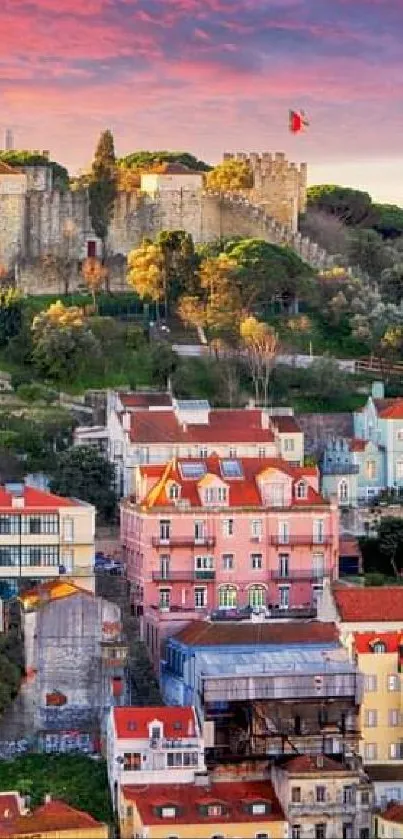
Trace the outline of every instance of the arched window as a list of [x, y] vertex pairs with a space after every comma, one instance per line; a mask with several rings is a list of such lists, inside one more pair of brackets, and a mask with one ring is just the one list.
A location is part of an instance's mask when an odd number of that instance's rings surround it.
[[379, 641], [376, 641], [372, 646], [373, 653], [378, 654], [382, 654], [386, 652], [386, 646], [383, 642]]
[[229, 586], [221, 586], [219, 589], [219, 608], [236, 608], [237, 604], [237, 589], [233, 586], [227, 585]]
[[349, 497], [349, 491], [348, 482], [345, 480], [341, 480], [343, 481], [340, 481], [338, 489], [339, 493], [339, 502], [341, 503], [345, 503], [348, 501]]
[[249, 606], [252, 608], [263, 608], [266, 604], [266, 592], [264, 587], [259, 585], [254, 585], [249, 588], [248, 597]]
[[299, 499], [305, 499], [307, 496], [307, 485], [305, 481], [301, 481], [297, 484], [296, 489], [296, 497]]

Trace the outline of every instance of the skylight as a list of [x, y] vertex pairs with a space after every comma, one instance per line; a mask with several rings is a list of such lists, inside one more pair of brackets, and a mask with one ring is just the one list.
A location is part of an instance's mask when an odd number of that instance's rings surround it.
[[199, 479], [203, 477], [206, 473], [206, 465], [202, 462], [184, 462], [180, 464], [180, 468], [182, 475], [183, 479]]
[[243, 472], [241, 464], [238, 460], [223, 460], [220, 462], [221, 472], [223, 477], [228, 479], [233, 478], [243, 478]]

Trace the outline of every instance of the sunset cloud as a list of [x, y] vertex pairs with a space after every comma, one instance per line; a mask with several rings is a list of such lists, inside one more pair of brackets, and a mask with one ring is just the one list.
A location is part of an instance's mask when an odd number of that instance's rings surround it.
[[[400, 155], [403, 118], [401, 39], [403, 28], [403, 1], [369, 0], [184, 0], [3, 0], [0, 11], [1, 32], [7, 34], [0, 39], [0, 131], [13, 126], [18, 145], [50, 148], [53, 155], [73, 169], [84, 166], [91, 157], [98, 132], [109, 125], [115, 133], [117, 149], [123, 154], [140, 147], [185, 147], [212, 161], [220, 157], [224, 148], [282, 149], [294, 159], [306, 159], [315, 166], [331, 160], [353, 162], [375, 154], [385, 159]], [[311, 122], [309, 131], [298, 141], [287, 133], [288, 107], [305, 107]]]

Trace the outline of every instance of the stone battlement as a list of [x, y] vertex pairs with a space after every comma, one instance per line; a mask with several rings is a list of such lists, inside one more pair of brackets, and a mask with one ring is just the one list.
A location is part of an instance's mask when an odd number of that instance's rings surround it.
[[223, 157], [223, 161], [234, 160], [248, 163], [252, 169], [253, 177], [253, 186], [249, 194], [254, 203], [264, 205], [268, 213], [283, 224], [290, 225], [295, 232], [298, 226], [298, 215], [305, 211], [307, 199], [307, 163], [298, 164], [288, 161], [284, 153], [280, 152], [264, 152], [260, 154], [253, 152], [248, 153], [242, 152], [230, 153], [226, 152]]

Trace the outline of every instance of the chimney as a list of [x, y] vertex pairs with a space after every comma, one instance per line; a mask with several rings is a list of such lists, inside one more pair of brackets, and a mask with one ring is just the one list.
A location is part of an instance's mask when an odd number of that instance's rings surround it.
[[317, 755], [316, 762], [317, 769], [323, 769], [324, 765], [324, 759], [322, 754], [318, 754], [320, 755]]
[[265, 409], [261, 409], [261, 425], [262, 429], [266, 429], [266, 430], [270, 428], [270, 417], [269, 412]]
[[130, 412], [124, 412], [123, 415], [122, 421], [123, 429], [126, 431], [130, 431], [131, 417], [131, 416]]
[[11, 496], [11, 503], [13, 508], [24, 508], [24, 495], [25, 485], [20, 483], [5, 483], [5, 489]]
[[255, 408], [255, 400], [252, 398], [251, 397], [248, 401], [247, 409], [251, 410]]
[[51, 794], [47, 793], [44, 798], [44, 803], [47, 804], [51, 803], [52, 799], [52, 798]]
[[195, 773], [194, 778], [194, 785], [198, 787], [210, 787], [210, 778], [207, 772], [205, 773]]
[[51, 159], [50, 158], [50, 151], [48, 150], [43, 150], [42, 152], [42, 156], [47, 160]]

